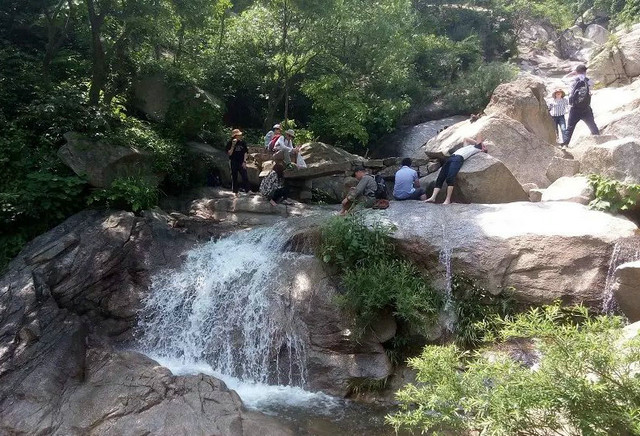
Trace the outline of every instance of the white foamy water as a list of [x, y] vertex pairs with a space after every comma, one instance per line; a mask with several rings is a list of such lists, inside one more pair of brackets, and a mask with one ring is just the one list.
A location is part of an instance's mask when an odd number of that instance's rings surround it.
[[320, 392], [310, 392], [296, 386], [272, 385], [241, 380], [214, 370], [211, 365], [205, 362], [193, 362], [187, 365], [181, 360], [169, 359], [151, 354], [149, 356], [168, 369], [175, 375], [183, 375], [206, 374], [222, 380], [228, 388], [237, 392], [246, 407], [257, 410], [281, 412], [283, 408], [297, 408], [312, 409], [314, 413], [318, 415], [333, 416], [340, 413], [345, 406], [345, 401]]
[[171, 368], [183, 373], [204, 372], [233, 377], [244, 383], [304, 386], [306, 353], [304, 343], [300, 338], [303, 327], [296, 322], [283, 295], [287, 294], [292, 284], [282, 282], [279, 266], [291, 261], [283, 251], [287, 230], [284, 224], [236, 233], [225, 239], [204, 244], [192, 250], [181, 269], [159, 274], [153, 278], [150, 292], [139, 315], [138, 336], [141, 351], [157, 360], [171, 363]]

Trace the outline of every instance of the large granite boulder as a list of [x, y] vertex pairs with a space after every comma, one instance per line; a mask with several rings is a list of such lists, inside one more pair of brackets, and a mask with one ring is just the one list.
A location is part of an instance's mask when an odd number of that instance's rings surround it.
[[640, 24], [635, 24], [629, 33], [626, 29], [622, 29], [615, 33], [616, 44], [605, 45], [593, 58], [589, 63], [589, 67], [591, 76], [607, 85], [614, 84], [623, 84], [628, 83], [633, 78], [640, 76]]
[[541, 188], [548, 186], [550, 182], [546, 175], [547, 169], [556, 153], [556, 149], [547, 142], [529, 131], [519, 122], [509, 117], [498, 115], [493, 115], [479, 118], [474, 124], [467, 121], [455, 125], [445, 130], [429, 141], [423, 148], [419, 157], [423, 158], [425, 152], [428, 157], [441, 158], [448, 155], [448, 151], [452, 148], [460, 145], [465, 137], [476, 137], [480, 135], [491, 142], [488, 153], [503, 162], [521, 184], [534, 183]]
[[629, 183], [640, 183], [640, 140], [632, 137], [603, 141], [612, 137], [608, 137], [590, 141], [583, 141], [576, 149], [573, 153], [580, 162], [581, 172], [585, 174], [600, 174], [618, 180]]
[[[503, 203], [518, 201], [527, 201], [528, 197], [520, 184], [506, 166], [499, 160], [482, 152], [466, 160], [456, 178], [456, 186], [452, 200], [461, 203], [482, 203], [486, 204]], [[420, 179], [421, 186], [427, 190], [428, 196], [432, 191], [440, 170]], [[445, 197], [446, 184], [438, 199], [439, 202]]]
[[89, 184], [95, 187], [104, 188], [109, 187], [116, 178], [127, 177], [140, 177], [157, 186], [163, 177], [154, 170], [153, 157], [151, 153], [145, 152], [132, 148], [108, 144], [101, 141], [93, 141], [75, 132], [68, 132], [64, 136], [67, 142], [58, 151], [59, 158], [79, 176], [86, 177]]
[[617, 267], [615, 271], [615, 283], [613, 287], [613, 294], [618, 305], [621, 311], [626, 315], [630, 322], [640, 321], [640, 260], [637, 261], [625, 263]]
[[211, 112], [220, 110], [221, 102], [209, 92], [190, 84], [177, 86], [166, 79], [162, 73], [154, 73], [138, 77], [134, 83], [134, 96], [133, 103], [134, 107], [143, 113], [151, 120], [159, 122], [167, 120], [167, 116], [171, 114], [180, 116], [191, 111], [198, 115], [204, 115]]
[[580, 164], [578, 160], [572, 159], [568, 159], [555, 156], [552, 160], [547, 169], [546, 174], [549, 181], [553, 183], [557, 180], [562, 177], [570, 177], [578, 173], [580, 169]]
[[[188, 153], [190, 157], [191, 171], [197, 178], [206, 182], [211, 182], [210, 178], [217, 178], [220, 184], [227, 186], [231, 186], [231, 172], [229, 164], [229, 157], [225, 151], [211, 146], [207, 144], [195, 142], [187, 142], [186, 147]], [[206, 183], [200, 183], [201, 185]]]
[[541, 201], [565, 201], [578, 203], [588, 205], [594, 198], [594, 191], [587, 177], [580, 176], [576, 177], [562, 177], [558, 179], [542, 192]]
[[[365, 159], [360, 156], [352, 154], [343, 149], [318, 142], [313, 142], [302, 145], [301, 150], [301, 154], [305, 161], [307, 167], [293, 170], [288, 170], [284, 173], [286, 178], [295, 179], [310, 179], [323, 176], [351, 172], [355, 165], [364, 163]], [[263, 172], [261, 176], [267, 175]]]
[[451, 249], [451, 265], [453, 273], [462, 273], [477, 279], [493, 293], [512, 288], [516, 298], [525, 303], [544, 304], [560, 299], [566, 303], [582, 303], [600, 307], [610, 260], [616, 242], [637, 237], [637, 226], [625, 218], [591, 210], [582, 205], [565, 202], [532, 203], [524, 202], [493, 205], [434, 205], [415, 202], [397, 202], [387, 210], [370, 212], [371, 219], [383, 219], [398, 226], [394, 236], [401, 251], [428, 269], [438, 264], [439, 255], [446, 249]]
[[527, 130], [539, 138], [551, 144], [556, 142], [556, 130], [545, 100], [547, 93], [546, 86], [541, 79], [528, 75], [523, 75], [514, 81], [499, 85], [494, 91], [490, 101], [485, 110], [486, 115], [497, 115], [506, 116], [522, 123]]

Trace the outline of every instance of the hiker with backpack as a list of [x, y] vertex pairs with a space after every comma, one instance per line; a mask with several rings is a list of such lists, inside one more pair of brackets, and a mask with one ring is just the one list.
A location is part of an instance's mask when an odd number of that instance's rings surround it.
[[565, 115], [567, 112], [569, 106], [569, 102], [565, 95], [565, 91], [559, 88], [553, 92], [551, 102], [548, 104], [548, 108], [556, 127], [556, 130], [560, 129], [560, 139], [558, 142], [562, 144], [566, 142], [566, 128]]
[[266, 149], [273, 152], [275, 144], [281, 135], [281, 129], [282, 129], [280, 124], [275, 124], [272, 129], [265, 136], [264, 141]]
[[300, 150], [294, 146], [293, 140], [295, 136], [295, 132], [289, 128], [284, 135], [279, 137], [274, 146], [275, 155], [274, 153], [273, 158], [275, 160], [283, 161], [286, 169], [294, 168], [295, 167], [291, 160], [292, 158], [292, 154], [297, 157], [297, 154]]
[[566, 136], [561, 146], [567, 148], [577, 124], [581, 120], [587, 124], [592, 135], [599, 135], [599, 130], [595, 123], [592, 109], [590, 105], [591, 99], [591, 89], [593, 83], [586, 75], [587, 67], [582, 64], [576, 67], [574, 71], [566, 75], [565, 78], [572, 76], [578, 76], [572, 81], [571, 88], [569, 95], [569, 102], [571, 105], [568, 118]]
[[356, 188], [351, 188], [348, 195], [343, 199], [340, 214], [344, 216], [355, 205], [361, 205], [366, 208], [372, 208], [376, 202], [376, 193], [378, 189], [378, 185], [373, 176], [366, 174], [364, 166], [359, 166], [355, 168], [354, 176], [358, 181]]
[[395, 174], [395, 183], [393, 193], [394, 198], [397, 200], [426, 200], [427, 198], [425, 189], [421, 188], [417, 171], [411, 168], [412, 160], [409, 158], [404, 158], [401, 163], [401, 167]]
[[240, 174], [242, 178], [243, 188], [245, 193], [249, 193], [249, 186], [248, 175], [246, 167], [246, 162], [248, 151], [248, 147], [243, 138], [243, 133], [238, 129], [234, 129], [232, 132], [232, 138], [226, 143], [226, 150], [229, 157], [232, 181], [232, 190], [237, 197], [238, 193], [238, 174]]
[[487, 147], [480, 136], [476, 139], [470, 138], [464, 138], [463, 143], [471, 144], [457, 149], [447, 160], [441, 168], [436, 180], [434, 189], [432, 195], [425, 201], [435, 203], [437, 197], [446, 179], [447, 185], [447, 189], [446, 198], [443, 204], [450, 204], [454, 188], [456, 177], [464, 162], [476, 154], [482, 152], [487, 153]]

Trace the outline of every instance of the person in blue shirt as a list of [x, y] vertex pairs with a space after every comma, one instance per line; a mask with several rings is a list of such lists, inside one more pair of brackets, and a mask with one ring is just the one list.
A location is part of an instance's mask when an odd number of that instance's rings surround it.
[[426, 200], [426, 190], [420, 187], [419, 177], [417, 172], [411, 168], [412, 160], [409, 158], [404, 158], [401, 163], [401, 168], [395, 173], [395, 182], [393, 195], [396, 200]]

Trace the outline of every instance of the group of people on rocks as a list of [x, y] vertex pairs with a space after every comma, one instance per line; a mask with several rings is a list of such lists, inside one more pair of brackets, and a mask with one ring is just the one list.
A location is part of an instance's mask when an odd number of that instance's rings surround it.
[[[476, 138], [465, 138], [459, 148], [450, 150], [450, 155], [442, 166], [436, 180], [432, 195], [427, 198], [426, 191], [420, 185], [418, 172], [411, 167], [412, 163], [410, 157], [402, 160], [400, 169], [396, 172], [393, 198], [398, 201], [417, 200], [434, 203], [445, 182], [448, 184], [444, 204], [451, 203], [456, 177], [464, 162], [480, 152], [488, 152], [486, 142], [480, 136]], [[575, 77], [571, 83], [568, 99], [563, 89], [556, 89], [553, 93], [548, 108], [556, 127], [560, 132], [560, 147], [567, 147], [578, 122], [585, 122], [594, 136], [599, 134], [590, 104], [593, 83], [586, 75], [586, 65], [578, 65], [576, 69], [562, 78]], [[274, 207], [280, 202], [288, 203], [288, 190], [285, 183], [284, 170], [296, 168], [296, 164], [292, 162], [300, 152], [300, 147], [294, 145], [295, 132], [289, 129], [283, 133], [281, 124], [275, 124], [264, 138], [264, 146], [267, 152], [273, 153], [272, 159], [275, 163], [271, 171], [261, 182], [259, 191]], [[354, 175], [358, 183], [349, 192], [342, 201], [341, 215], [348, 213], [355, 205], [367, 208], [375, 207], [380, 189], [379, 182], [361, 166], [355, 169]], [[230, 162], [233, 193], [239, 195], [238, 176], [242, 177], [242, 187], [245, 192], [249, 192], [248, 176], [246, 167], [247, 163], [248, 147], [240, 129], [234, 129], [226, 147]], [[568, 122], [564, 119], [568, 111]]]
[[[262, 181], [258, 192], [275, 206], [279, 202], [287, 203], [288, 191], [284, 183], [284, 170], [296, 168], [296, 164], [292, 163], [292, 158], [297, 158], [301, 148], [294, 145], [295, 131], [290, 129], [283, 132], [280, 124], [275, 124], [272, 129], [266, 135], [264, 139], [265, 150], [274, 154], [270, 157], [275, 163], [273, 169]], [[249, 186], [247, 167], [248, 146], [240, 129], [232, 129], [231, 138], [226, 145], [226, 151], [229, 158], [233, 193], [238, 197], [240, 189], [238, 178], [242, 180], [241, 185], [243, 193], [251, 193]]]
[[[578, 122], [583, 121], [588, 127], [592, 135], [599, 135], [599, 130], [595, 122], [593, 112], [591, 106], [591, 90], [593, 86], [593, 82], [586, 75], [587, 67], [581, 64], [576, 67], [575, 70], [564, 76], [563, 79], [574, 77], [570, 85], [569, 98], [567, 98], [563, 89], [559, 88], [553, 92], [551, 101], [548, 104], [549, 111], [554, 121], [556, 129], [560, 131], [559, 147], [568, 147], [568, 145]], [[565, 122], [565, 116], [569, 112], [568, 121]]]

